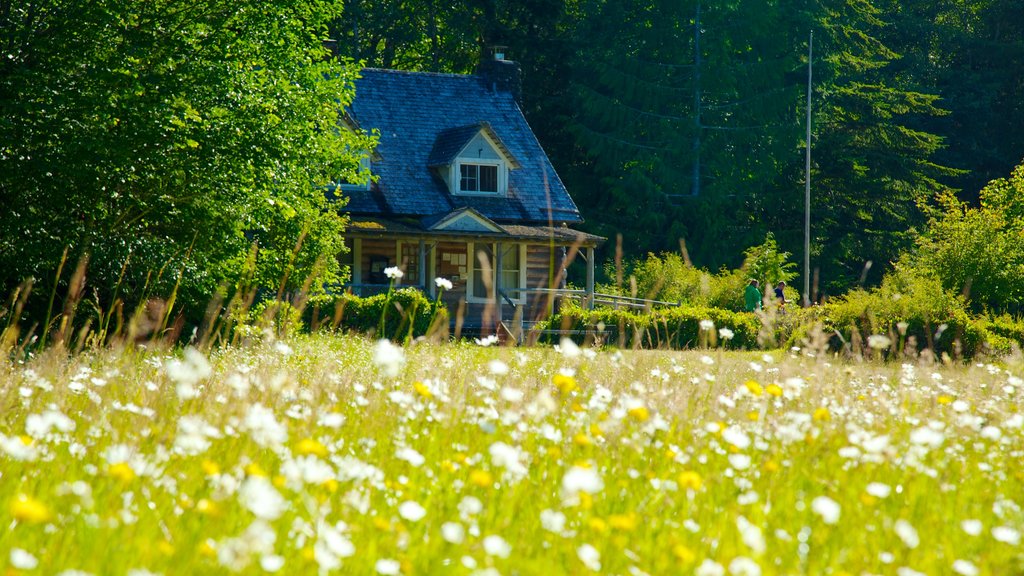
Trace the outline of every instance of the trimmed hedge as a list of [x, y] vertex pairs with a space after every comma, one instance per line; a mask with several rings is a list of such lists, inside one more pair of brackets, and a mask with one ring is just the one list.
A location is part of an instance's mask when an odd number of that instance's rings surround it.
[[[571, 336], [581, 337], [587, 333], [599, 330], [607, 331], [608, 343], [619, 343], [628, 347], [651, 348], [688, 348], [718, 342], [729, 348], [757, 348], [761, 323], [755, 314], [705, 307], [683, 306], [653, 310], [649, 312], [636, 312], [624, 309], [600, 308], [589, 310], [582, 309], [578, 304], [567, 304], [561, 308], [560, 312], [535, 327], [543, 335], [543, 331], [569, 331]], [[730, 340], [718, 339], [718, 331], [726, 327], [734, 333]], [[701, 333], [700, 322], [708, 320], [714, 323], [715, 328], [707, 333]]]
[[395, 341], [448, 332], [449, 313], [443, 302], [430, 300], [420, 290], [413, 288], [404, 288], [364, 298], [348, 293], [340, 294], [317, 304], [312, 310], [313, 318], [309, 324], [319, 328], [342, 329], [367, 334], [377, 338], [387, 338]]

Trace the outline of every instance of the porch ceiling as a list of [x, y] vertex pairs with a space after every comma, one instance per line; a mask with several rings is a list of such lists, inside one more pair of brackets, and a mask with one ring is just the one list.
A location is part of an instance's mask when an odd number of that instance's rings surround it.
[[401, 237], [412, 238], [449, 239], [464, 241], [480, 238], [499, 240], [537, 242], [553, 242], [557, 245], [579, 245], [585, 247], [595, 247], [603, 243], [606, 238], [571, 229], [567, 227], [549, 226], [534, 226], [515, 224], [497, 224], [503, 232], [474, 232], [451, 230], [430, 230], [422, 228], [416, 220], [402, 221], [379, 218], [351, 217], [346, 236], [364, 238]]

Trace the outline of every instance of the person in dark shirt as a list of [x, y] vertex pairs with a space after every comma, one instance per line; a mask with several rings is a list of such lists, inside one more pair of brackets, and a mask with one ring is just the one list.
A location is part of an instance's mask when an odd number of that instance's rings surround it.
[[779, 281], [774, 290], [775, 296], [778, 302], [780, 312], [785, 312], [785, 305], [789, 303], [790, 301], [786, 299], [784, 291], [787, 284], [783, 281]]

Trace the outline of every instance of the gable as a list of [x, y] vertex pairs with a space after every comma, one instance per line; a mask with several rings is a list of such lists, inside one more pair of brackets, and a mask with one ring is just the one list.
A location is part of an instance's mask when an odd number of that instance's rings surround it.
[[427, 228], [436, 231], [484, 232], [491, 233], [503, 233], [504, 231], [496, 224], [475, 210], [469, 209], [461, 209], [446, 215], [436, 222]]
[[505, 159], [488, 140], [482, 132], [471, 139], [458, 154], [458, 158], [463, 159], [478, 159], [500, 161], [504, 161]]

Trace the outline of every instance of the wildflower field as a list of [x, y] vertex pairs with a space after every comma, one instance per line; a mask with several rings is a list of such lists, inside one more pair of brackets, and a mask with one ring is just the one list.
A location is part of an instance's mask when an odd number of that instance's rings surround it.
[[355, 337], [312, 336], [213, 351], [128, 349], [65, 355], [50, 351], [24, 362], [0, 362], [0, 574], [214, 574], [732, 574], [1011, 574], [1024, 572], [1021, 533], [1024, 528], [1024, 416], [1020, 412], [1024, 367], [1014, 358], [995, 364], [847, 361], [797, 350], [771, 353], [582, 350], [568, 342], [552, 349], [420, 344], [405, 348]]

